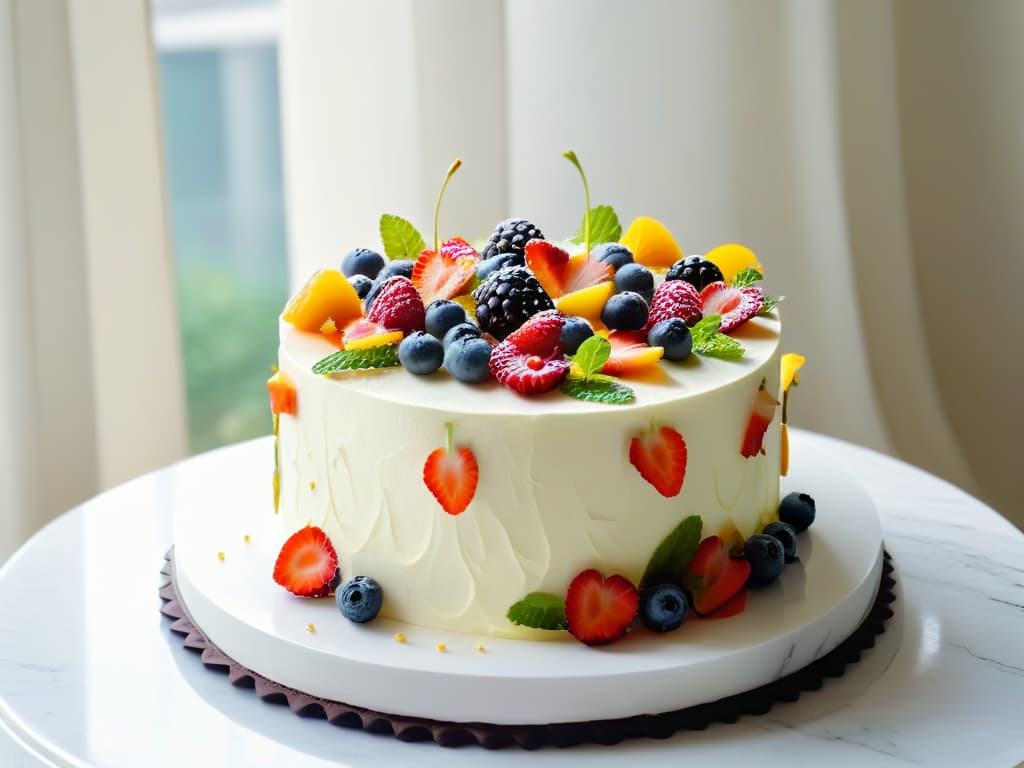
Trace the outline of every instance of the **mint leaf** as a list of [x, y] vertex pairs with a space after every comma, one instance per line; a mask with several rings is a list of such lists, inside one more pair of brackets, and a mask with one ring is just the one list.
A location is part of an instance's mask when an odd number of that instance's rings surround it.
[[570, 377], [563, 382], [560, 387], [562, 392], [577, 399], [589, 402], [617, 405], [629, 404], [635, 400], [635, 394], [632, 389], [616, 380], [612, 377], [594, 373], [589, 379]]
[[585, 340], [580, 346], [575, 354], [569, 358], [579, 367], [579, 374], [584, 380], [589, 379], [591, 375], [599, 372], [611, 355], [611, 344], [607, 339], [597, 335], [593, 335]]
[[512, 605], [507, 613], [507, 618], [514, 624], [540, 629], [551, 630], [564, 630], [568, 628], [565, 612], [564, 598], [550, 593], [534, 592]]
[[764, 296], [763, 303], [757, 314], [759, 316], [763, 316], [770, 313], [784, 300], [785, 296]]
[[411, 223], [396, 215], [382, 214], [379, 227], [381, 239], [387, 256], [390, 260], [410, 259], [415, 260], [426, 247], [424, 239]]
[[[591, 244], [610, 242], [617, 242], [621, 236], [622, 228], [617, 215], [613, 208], [607, 205], [594, 206], [590, 211], [590, 240]], [[587, 218], [585, 216], [572, 242], [580, 245], [586, 241], [585, 223]]]
[[648, 563], [640, 582], [640, 590], [666, 583], [670, 583], [682, 586], [690, 562], [700, 543], [703, 525], [701, 516], [693, 515], [682, 520], [659, 544]]
[[691, 335], [694, 346], [704, 343], [720, 330], [721, 322], [721, 316], [717, 314], [706, 316], [691, 328]]
[[692, 351], [698, 355], [728, 360], [736, 360], [741, 358], [745, 351], [741, 344], [735, 339], [718, 331], [721, 325], [720, 315], [708, 315], [700, 321], [691, 329], [692, 343]]
[[741, 288], [750, 287], [755, 283], [763, 279], [763, 275], [754, 267], [747, 267], [734, 276], [730, 284], [734, 287]]
[[317, 362], [312, 368], [313, 373], [324, 375], [353, 370], [365, 370], [400, 366], [397, 354], [397, 345], [382, 345], [365, 349], [353, 350], [342, 350], [334, 353]]

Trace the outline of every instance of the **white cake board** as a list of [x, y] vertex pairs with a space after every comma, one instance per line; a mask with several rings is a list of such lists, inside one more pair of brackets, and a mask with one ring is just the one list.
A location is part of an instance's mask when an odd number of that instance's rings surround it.
[[[231, 452], [215, 452], [194, 460], [176, 485], [175, 578], [178, 593], [189, 616], [215, 646], [240, 664], [276, 682], [315, 696], [392, 714], [448, 721], [522, 725], [608, 719], [676, 710], [747, 691], [794, 672], [828, 653], [856, 629], [873, 603], [882, 570], [881, 528], [873, 503], [859, 483], [794, 440], [791, 476], [783, 478], [782, 491], [809, 491], [818, 502], [815, 526], [799, 537], [799, 562], [788, 565], [776, 584], [750, 592], [745, 612], [725, 620], [688, 620], [680, 630], [659, 636], [642, 629], [611, 647], [587, 648], [570, 637], [552, 642], [502, 639], [448, 632], [381, 619], [362, 626], [342, 618], [332, 597], [310, 601], [291, 596], [272, 581], [274, 559], [287, 535], [274, 514], [269, 491], [270, 442], [258, 441]], [[396, 631], [406, 635], [404, 644], [393, 639]]]

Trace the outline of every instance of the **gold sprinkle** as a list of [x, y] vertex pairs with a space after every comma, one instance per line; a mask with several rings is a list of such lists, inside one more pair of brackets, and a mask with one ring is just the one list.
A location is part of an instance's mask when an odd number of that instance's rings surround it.
[[246, 543], [250, 543], [250, 536], [247, 534], [246, 533], [243, 537], [244, 542]]
[[314, 491], [316, 487], [316, 482], [311, 480], [309, 483], [309, 487], [311, 491]]
[[306, 628], [307, 633], [311, 633], [315, 632], [315, 626], [313, 623], [309, 623]]
[[485, 650], [485, 646], [481, 643], [477, 643], [475, 647], [478, 652], [484, 652]]
[[445, 643], [441, 642], [436, 644], [435, 649], [438, 653], [445, 653], [447, 649]]
[[405, 643], [406, 639], [405, 635], [399, 631], [394, 634], [394, 640], [398, 643]]
[[222, 551], [218, 551], [217, 556], [218, 560], [222, 562], [224, 562], [225, 558], [225, 553]]

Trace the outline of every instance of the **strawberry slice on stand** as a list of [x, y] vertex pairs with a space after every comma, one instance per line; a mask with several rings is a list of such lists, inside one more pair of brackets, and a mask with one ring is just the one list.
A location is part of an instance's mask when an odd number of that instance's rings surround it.
[[313, 598], [327, 596], [333, 591], [338, 567], [338, 558], [335, 549], [326, 533], [318, 527], [308, 526], [293, 534], [284, 544], [275, 563], [273, 574], [274, 581], [295, 595]]
[[729, 550], [718, 536], [712, 536], [701, 541], [688, 567], [693, 605], [697, 613], [707, 618], [724, 618], [741, 612], [746, 604], [745, 586], [751, 570], [750, 564], [747, 560], [733, 559], [730, 555]]
[[756, 394], [753, 407], [745, 431], [741, 448], [741, 455], [745, 458], [750, 458], [760, 454], [765, 454], [764, 437], [769, 426], [774, 417], [775, 409], [781, 403], [766, 391], [766, 380], [762, 379], [760, 386]]
[[577, 575], [568, 588], [565, 603], [565, 611], [569, 632], [580, 641], [591, 646], [604, 645], [614, 642], [624, 636], [639, 610], [639, 596], [636, 587], [622, 575], [613, 575], [606, 578], [596, 569], [588, 569]]
[[464, 512], [474, 497], [478, 482], [479, 470], [474, 454], [467, 447], [457, 447], [453, 445], [453, 424], [447, 422], [447, 446], [436, 449], [429, 454], [423, 469], [424, 482], [444, 510], [449, 514], [454, 516]]
[[641, 476], [663, 496], [670, 497], [676, 496], [681, 490], [685, 478], [687, 459], [687, 450], [685, 442], [681, 434], [673, 428], [666, 426], [659, 427], [652, 423], [649, 429], [632, 439], [629, 451], [630, 463], [640, 472]]

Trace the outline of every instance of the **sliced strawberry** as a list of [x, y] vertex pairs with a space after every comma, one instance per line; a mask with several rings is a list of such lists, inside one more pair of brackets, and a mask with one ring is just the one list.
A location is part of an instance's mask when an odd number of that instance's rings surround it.
[[368, 314], [366, 319], [389, 330], [400, 330], [407, 335], [415, 331], [424, 329], [425, 307], [422, 298], [411, 281], [403, 276], [395, 276], [388, 279], [382, 286]]
[[475, 495], [479, 474], [479, 469], [474, 455], [469, 448], [454, 446], [452, 440], [452, 426], [448, 424], [448, 446], [436, 449], [429, 454], [423, 469], [423, 476], [425, 484], [445, 511], [451, 515], [458, 515], [465, 511]]
[[716, 281], [706, 286], [700, 293], [702, 311], [704, 316], [717, 314], [721, 316], [721, 332], [726, 333], [736, 328], [757, 314], [763, 303], [763, 295], [758, 287], [737, 288], [720, 281]]
[[630, 462], [650, 484], [665, 497], [673, 497], [679, 493], [684, 482], [687, 462], [687, 450], [685, 442], [681, 434], [671, 427], [663, 426], [659, 428], [652, 424], [650, 429], [632, 439], [629, 451]]
[[541, 285], [552, 299], [612, 280], [614, 270], [610, 265], [591, 258], [586, 253], [570, 257], [567, 251], [545, 240], [533, 240], [526, 244], [524, 251], [527, 265], [537, 278]]
[[646, 332], [638, 331], [614, 331], [607, 337], [611, 345], [611, 354], [600, 371], [607, 375], [627, 377], [631, 375], [639, 375], [657, 366], [664, 353], [663, 347], [652, 347], [647, 342]]
[[322, 597], [330, 594], [338, 568], [338, 559], [335, 549], [324, 531], [316, 526], [308, 526], [294, 533], [284, 544], [275, 563], [273, 574], [274, 581], [296, 595], [306, 597]]
[[377, 323], [372, 322], [366, 319], [359, 319], [348, 325], [344, 330], [341, 336], [341, 348], [348, 350], [355, 350], [400, 343], [404, 333], [400, 330], [392, 331]]
[[763, 379], [757, 392], [741, 445], [741, 455], [746, 458], [765, 453], [764, 442], [765, 433], [774, 417], [775, 409], [780, 403], [766, 391], [766, 381]]
[[274, 415], [283, 413], [295, 415], [296, 411], [296, 402], [297, 396], [295, 387], [290, 380], [281, 371], [277, 371], [267, 382], [267, 387], [270, 394], [271, 411]]
[[701, 320], [703, 315], [701, 305], [700, 294], [693, 285], [684, 280], [670, 280], [662, 283], [656, 290], [651, 302], [649, 317], [646, 331], [658, 323], [671, 318], [681, 318], [691, 327]]
[[709, 619], [722, 619], [737, 615], [745, 610], [747, 602], [747, 590], [744, 588], [713, 612], [703, 617]]
[[565, 604], [565, 609], [569, 632], [580, 641], [591, 646], [609, 644], [623, 637], [637, 614], [639, 606], [639, 597], [636, 587], [621, 575], [613, 575], [605, 578], [596, 569], [588, 569], [576, 576], [568, 588]]
[[420, 255], [414, 265], [411, 278], [413, 284], [419, 292], [424, 304], [428, 304], [436, 299], [452, 299], [466, 292], [474, 280], [479, 256], [475, 249], [463, 239], [456, 237], [443, 242], [438, 251], [424, 250]]
[[[703, 616], [708, 616], [723, 608], [742, 592], [750, 573], [750, 563], [745, 560], [731, 558], [728, 549], [718, 536], [712, 536], [702, 540], [688, 567], [689, 574], [694, 577], [691, 591], [695, 610]], [[745, 595], [729, 608], [738, 612], [745, 606]], [[718, 616], [724, 617], [725, 613]]]
[[559, 341], [564, 319], [558, 311], [550, 310], [536, 314], [495, 347], [490, 358], [490, 369], [493, 376], [501, 383], [524, 395], [540, 394], [554, 389], [569, 371], [570, 365], [564, 357]]

